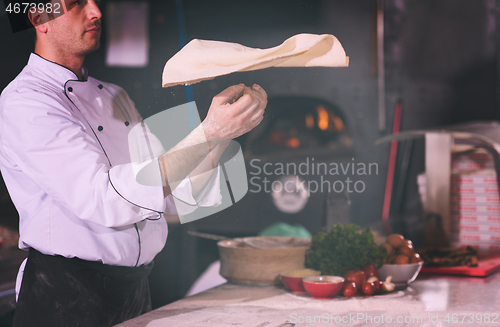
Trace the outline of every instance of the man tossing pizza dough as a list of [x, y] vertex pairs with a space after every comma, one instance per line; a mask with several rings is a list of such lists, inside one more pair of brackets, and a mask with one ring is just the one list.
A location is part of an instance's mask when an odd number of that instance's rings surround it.
[[144, 124], [133, 102], [122, 88], [90, 77], [83, 65], [86, 56], [100, 47], [101, 15], [97, 0], [69, 0], [62, 2], [66, 13], [56, 19], [45, 12], [28, 13], [29, 18], [36, 30], [35, 49], [23, 71], [4, 89], [0, 98], [0, 168], [11, 197], [20, 215], [20, 248], [29, 251], [28, 259], [22, 264], [17, 281], [18, 298], [13, 326], [94, 326], [111, 326], [151, 310], [148, 275], [153, 266], [153, 259], [165, 245], [168, 230], [163, 213], [175, 214], [171, 193], [175, 190], [182, 196], [196, 198], [202, 194], [215, 204], [220, 193], [216, 183], [208, 183], [212, 179], [218, 179], [218, 174], [198, 174], [211, 170], [218, 160], [229, 140], [248, 132], [261, 122], [267, 102], [266, 92], [258, 85], [248, 87], [241, 84], [229, 87], [214, 97], [206, 119], [178, 145], [183, 151], [164, 152], [157, 139], [144, 127], [144, 134], [151, 147], [143, 152], [153, 153], [163, 180], [153, 186], [140, 185], [135, 178], [128, 148], [128, 133], [137, 124]]
[[[29, 251], [28, 259], [21, 266], [16, 287], [18, 296], [13, 326], [110, 326], [152, 310], [147, 277], [153, 266], [153, 259], [166, 243], [167, 227], [163, 213], [176, 214], [171, 192], [196, 199], [201, 193], [215, 204], [221, 191], [210, 180], [219, 179], [218, 174], [200, 174], [212, 169], [230, 140], [250, 131], [262, 121], [267, 101], [267, 93], [258, 84], [248, 87], [242, 84], [229, 87], [213, 98], [206, 119], [173, 149], [165, 153], [160, 142], [148, 130], [134, 104], [123, 88], [91, 78], [83, 65], [85, 57], [100, 47], [101, 15], [97, 0], [70, 0], [61, 2], [66, 14], [56, 18], [45, 12], [27, 13], [36, 31], [35, 49], [23, 71], [4, 89], [0, 97], [0, 168], [11, 197], [20, 215], [20, 248]], [[193, 40], [167, 63], [163, 76], [163, 86], [192, 83], [237, 71], [255, 70], [275, 66], [348, 66], [348, 60], [342, 47], [336, 38], [330, 35], [301, 34], [291, 38], [278, 47], [262, 50], [221, 42]], [[142, 124], [148, 144], [148, 155], [153, 155], [160, 170], [158, 187], [142, 185], [135, 180], [127, 140], [131, 128]]]

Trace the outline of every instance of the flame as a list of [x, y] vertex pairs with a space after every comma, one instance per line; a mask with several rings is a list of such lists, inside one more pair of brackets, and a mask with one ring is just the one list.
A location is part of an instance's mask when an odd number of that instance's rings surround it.
[[329, 116], [328, 112], [322, 105], [318, 105], [316, 108], [316, 109], [318, 116], [318, 127], [322, 130], [327, 130], [329, 125]]
[[294, 148], [298, 148], [300, 145], [300, 140], [298, 138], [294, 137], [289, 139], [285, 142], [288, 147]]
[[332, 114], [331, 118], [337, 130], [337, 131], [341, 132], [343, 131], [345, 127], [340, 117], [338, 117]]
[[306, 125], [307, 129], [313, 129], [314, 127], [314, 118], [312, 114], [308, 113], [305, 118], [306, 118]]

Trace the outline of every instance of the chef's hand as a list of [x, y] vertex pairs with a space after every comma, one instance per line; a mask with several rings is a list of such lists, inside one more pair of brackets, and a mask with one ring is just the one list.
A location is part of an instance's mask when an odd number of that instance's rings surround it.
[[229, 87], [213, 98], [212, 103], [210, 107], [206, 118], [203, 122], [203, 126], [207, 140], [212, 140], [233, 139], [248, 132], [258, 125], [263, 119], [264, 110], [267, 104], [267, 94], [259, 85], [255, 84], [250, 88], [242, 84]]

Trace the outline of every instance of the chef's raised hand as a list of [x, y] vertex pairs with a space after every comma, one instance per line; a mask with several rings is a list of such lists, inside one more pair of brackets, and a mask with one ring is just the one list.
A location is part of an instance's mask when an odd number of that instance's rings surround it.
[[267, 94], [261, 87], [255, 84], [251, 88], [241, 84], [228, 88], [213, 98], [208, 114], [204, 121], [179, 143], [159, 158], [159, 164], [164, 183], [164, 195], [170, 194], [186, 176], [190, 176], [194, 194], [198, 192], [205, 184], [229, 142], [233, 139], [251, 130], [262, 121], [265, 108], [267, 104]]
[[267, 104], [267, 94], [259, 85], [255, 84], [251, 88], [247, 87], [243, 84], [233, 86], [229, 87], [213, 98], [209, 111], [203, 125], [207, 139], [212, 140], [233, 139], [251, 130], [262, 121], [265, 108]]

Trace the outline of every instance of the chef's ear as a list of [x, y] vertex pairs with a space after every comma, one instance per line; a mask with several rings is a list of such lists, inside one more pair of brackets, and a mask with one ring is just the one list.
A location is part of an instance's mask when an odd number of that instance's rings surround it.
[[53, 17], [49, 14], [44, 11], [41, 12], [34, 7], [30, 7], [27, 9], [28, 13], [28, 19], [38, 32], [45, 33], [47, 32], [47, 28], [46, 24], [49, 20], [53, 18]]

